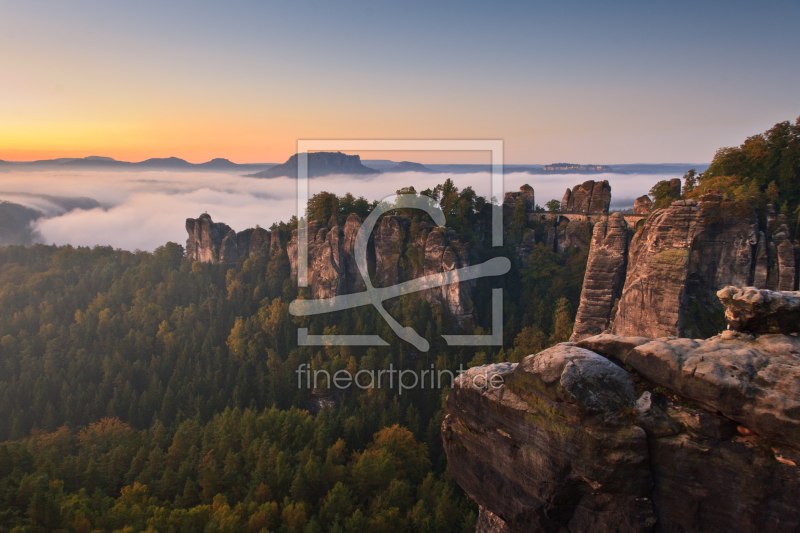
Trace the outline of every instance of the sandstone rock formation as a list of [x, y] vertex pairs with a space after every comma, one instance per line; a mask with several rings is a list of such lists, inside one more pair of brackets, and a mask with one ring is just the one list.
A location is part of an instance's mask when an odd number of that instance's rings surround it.
[[795, 501], [800, 488], [800, 342], [798, 335], [757, 335], [728, 331], [704, 341], [670, 338], [621, 337], [607, 334], [557, 346], [526, 358], [518, 366], [507, 363], [475, 367], [459, 377], [447, 399], [447, 415], [441, 430], [452, 476], [482, 508], [478, 531], [645, 532], [727, 531], [748, 532], [791, 532], [800, 527], [800, 510]]
[[503, 212], [504, 226], [508, 229], [510, 229], [514, 212], [516, 208], [517, 202], [522, 201], [525, 205], [526, 218], [530, 219], [534, 216], [535, 202], [535, 194], [533, 189], [530, 185], [526, 184], [521, 186], [519, 192], [506, 192], [503, 201]]
[[[424, 274], [428, 275], [453, 270], [470, 265], [466, 252], [458, 240], [456, 233], [452, 230], [444, 228], [435, 228], [428, 234], [425, 245], [424, 266]], [[469, 282], [460, 282], [427, 291], [426, 298], [432, 302], [445, 304], [461, 325], [469, 325], [472, 315], [472, 290]]]
[[733, 330], [761, 333], [791, 333], [800, 329], [800, 292], [777, 292], [756, 289], [752, 287], [743, 288], [731, 287], [724, 287], [717, 294], [725, 308], [725, 317]]
[[650, 498], [653, 488], [645, 431], [633, 423], [630, 413], [636, 400], [634, 381], [628, 373], [605, 358], [588, 350], [566, 345], [560, 345], [525, 359], [519, 365], [505, 364], [476, 367], [459, 376], [447, 399], [447, 416], [441, 428], [451, 474], [471, 498], [503, 521], [510, 532], [547, 531], [647, 531], [657, 521]]
[[527, 259], [533, 252], [536, 243], [535, 240], [535, 231], [532, 229], [527, 229], [524, 233], [521, 241], [517, 248], [517, 254], [520, 265], [526, 265]]
[[[470, 264], [469, 257], [452, 229], [424, 225], [414, 240], [409, 237], [411, 221], [404, 216], [386, 215], [380, 219], [373, 232], [367, 252], [367, 262], [374, 274], [373, 284], [378, 287], [385, 287], [425, 275], [461, 268]], [[363, 221], [356, 214], [350, 214], [341, 230], [339, 226], [329, 228], [316, 221], [308, 222], [308, 281], [312, 298], [326, 298], [364, 290], [365, 285], [357, 266], [355, 255], [355, 241]], [[472, 316], [471, 282], [460, 282], [427, 291], [424, 296], [428, 301], [445, 305], [460, 324], [465, 326], [470, 323]], [[287, 244], [287, 249], [292, 279], [297, 280], [297, 255], [298, 237], [296, 229]], [[403, 260], [411, 255], [421, 258], [418, 264]]]
[[565, 218], [556, 229], [556, 251], [559, 253], [565, 253], [569, 248], [574, 247], [580, 249], [584, 249], [589, 246], [592, 238], [592, 226], [590, 222], [578, 219], [567, 221]]
[[656, 210], [647, 220], [643, 229], [635, 234], [630, 244], [627, 274], [617, 313], [613, 320], [613, 332], [620, 335], [671, 336], [707, 337], [722, 328], [722, 310], [716, 298], [716, 291], [727, 285], [745, 286], [751, 282], [759, 235], [754, 209], [736, 203], [723, 201], [720, 195], [706, 195], [699, 203], [693, 200], [677, 200], [665, 209]]
[[[387, 215], [380, 219], [370, 239], [367, 252], [369, 270], [375, 273], [375, 286], [389, 286], [425, 275], [462, 268], [470, 264], [469, 255], [452, 229], [436, 227], [423, 223], [414, 240], [409, 237], [410, 220], [402, 216]], [[318, 221], [310, 221], [307, 226], [308, 244], [308, 284], [311, 298], [321, 299], [365, 290], [365, 284], [356, 264], [355, 241], [363, 221], [355, 214], [350, 214], [342, 227], [331, 220], [332, 228]], [[186, 247], [186, 256], [199, 261], [236, 265], [240, 258], [257, 253], [277, 254], [283, 251], [280, 233], [257, 228], [237, 233], [224, 223], [214, 223], [207, 213], [196, 219], [187, 219], [186, 228], [189, 235]], [[430, 290], [423, 295], [428, 301], [445, 305], [460, 325], [467, 326], [472, 322], [472, 282], [464, 281]], [[288, 256], [291, 278], [297, 281], [298, 233], [295, 229], [284, 247]], [[529, 237], [525, 244], [532, 250], [533, 244]], [[420, 258], [417, 262], [405, 260], [412, 256]]]
[[596, 182], [593, 180], [589, 180], [579, 185], [577, 185], [572, 189], [567, 189], [563, 197], [561, 204], [561, 211], [568, 212], [594, 214], [599, 214], [608, 212], [611, 196], [611, 188], [608, 181]]
[[260, 253], [270, 249], [271, 241], [271, 233], [261, 228], [250, 229], [237, 233], [224, 223], [214, 223], [210, 216], [206, 213], [195, 219], [190, 218], [186, 220], [186, 230], [189, 235], [186, 245], [186, 256], [194, 260], [206, 262], [221, 263], [235, 265], [241, 257], [246, 257], [251, 254]]
[[633, 210], [633, 214], [638, 215], [649, 215], [651, 212], [653, 203], [647, 194], [639, 197], [635, 199]]
[[629, 229], [622, 215], [614, 212], [606, 221], [599, 221], [594, 228], [579, 308], [577, 312], [573, 333], [571, 340], [575, 341], [604, 332], [610, 327], [624, 285], [627, 267]]
[[795, 259], [797, 244], [791, 242], [789, 230], [786, 224], [782, 224], [773, 235], [773, 242], [775, 246], [777, 268], [776, 269], [776, 283], [778, 291], [791, 291], [796, 289], [797, 267], [797, 263]]

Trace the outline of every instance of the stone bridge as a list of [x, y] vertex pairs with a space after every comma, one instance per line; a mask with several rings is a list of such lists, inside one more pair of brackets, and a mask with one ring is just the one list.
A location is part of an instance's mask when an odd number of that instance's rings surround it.
[[[584, 221], [588, 221], [594, 223], [600, 220], [605, 220], [609, 217], [610, 213], [595, 213], [565, 212], [559, 211], [557, 212], [536, 212], [529, 215], [532, 219], [551, 220], [556, 224], [560, 223], [564, 219], [571, 221], [575, 220]], [[622, 213], [629, 227], [635, 229], [640, 222], [648, 218], [649, 214], [632, 214]]]

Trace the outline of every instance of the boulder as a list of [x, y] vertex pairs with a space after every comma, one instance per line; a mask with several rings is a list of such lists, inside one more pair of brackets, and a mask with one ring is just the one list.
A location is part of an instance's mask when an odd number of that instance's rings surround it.
[[717, 294], [725, 308], [725, 316], [732, 329], [740, 331], [759, 333], [794, 333], [800, 331], [800, 292], [780, 292], [758, 289], [752, 287], [740, 288], [729, 286], [720, 290]]

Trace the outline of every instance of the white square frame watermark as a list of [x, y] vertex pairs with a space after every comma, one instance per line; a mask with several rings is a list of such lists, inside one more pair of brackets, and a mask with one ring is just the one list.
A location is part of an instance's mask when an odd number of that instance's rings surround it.
[[[382, 140], [302, 139], [297, 142], [298, 165], [297, 186], [298, 252], [297, 271], [298, 287], [308, 287], [308, 237], [306, 213], [309, 197], [308, 154], [312, 152], [333, 151], [351, 152], [356, 151], [488, 151], [491, 156], [492, 247], [503, 246], [503, 220], [502, 203], [504, 196], [503, 169], [503, 140], [402, 140], [398, 139]], [[441, 335], [449, 345], [476, 346], [502, 345], [502, 289], [492, 289], [492, 333], [488, 335]], [[307, 346], [332, 345], [388, 345], [380, 337], [368, 335], [308, 335], [308, 328], [298, 328], [298, 344]]]

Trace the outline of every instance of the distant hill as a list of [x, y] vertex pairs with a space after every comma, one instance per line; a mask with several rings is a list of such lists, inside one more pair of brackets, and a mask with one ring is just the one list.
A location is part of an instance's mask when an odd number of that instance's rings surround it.
[[6, 246], [14, 244], [31, 245], [36, 241], [38, 236], [31, 228], [30, 223], [45, 215], [39, 211], [17, 204], [0, 200], [0, 246]]
[[[308, 155], [308, 174], [310, 178], [336, 174], [349, 175], [360, 175], [379, 174], [381, 171], [364, 166], [361, 162], [360, 155], [347, 155], [340, 152], [313, 152]], [[285, 176], [290, 177], [296, 177], [298, 173], [298, 154], [294, 154], [284, 163], [256, 173], [247, 175], [247, 177], [264, 178], [272, 178]]]
[[542, 170], [546, 172], [611, 172], [611, 167], [600, 165], [593, 165], [591, 164], [587, 165], [567, 163], [556, 163], [554, 164], [544, 166]]
[[109, 157], [95, 156], [90, 156], [83, 158], [61, 158], [49, 160], [41, 160], [24, 162], [0, 161], [0, 170], [52, 170], [56, 169], [87, 170], [107, 169], [112, 170], [157, 170], [190, 171], [250, 172], [264, 170], [276, 165], [274, 163], [252, 164], [237, 164], [227, 159], [217, 158], [204, 163], [196, 164], [177, 157], [161, 158], [153, 158], [138, 162], [119, 161]]

